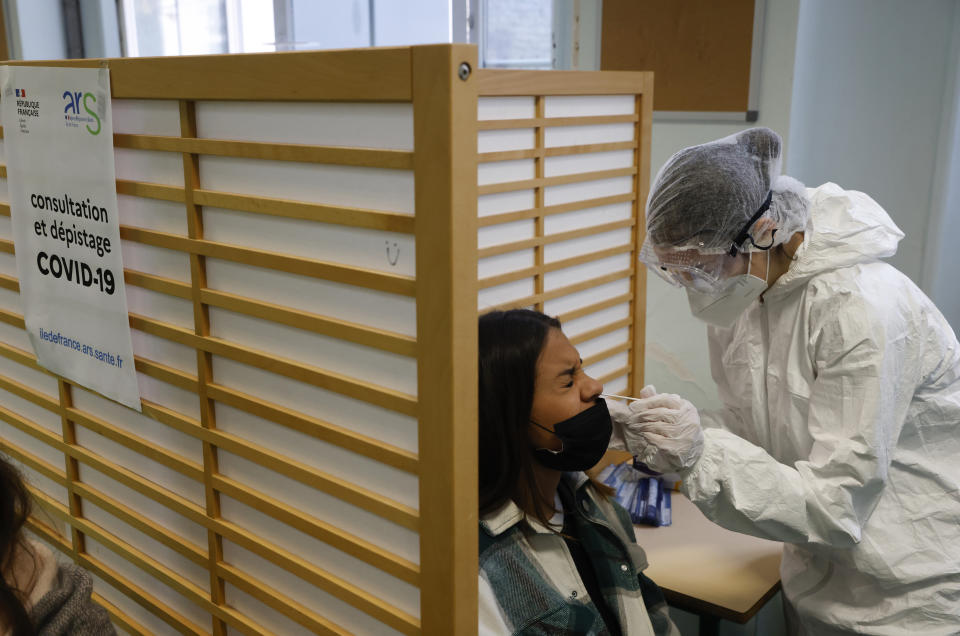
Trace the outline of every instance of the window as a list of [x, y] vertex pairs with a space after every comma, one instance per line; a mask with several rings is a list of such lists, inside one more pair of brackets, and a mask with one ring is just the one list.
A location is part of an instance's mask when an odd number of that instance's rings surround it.
[[381, 45], [402, 45], [450, 42], [453, 21], [451, 0], [120, 0], [125, 56], [157, 56], [363, 47]]
[[[101, 57], [190, 55], [409, 45], [463, 41], [478, 43], [481, 66], [508, 68], [578, 68], [576, 55], [581, 6], [592, 7], [584, 14], [599, 13], [599, 0], [72, 0], [80, 11], [68, 15], [56, 2], [57, 17], [67, 20], [66, 33], [75, 35], [69, 51], [46, 53], [44, 57], [83, 56]], [[32, 0], [20, 0], [30, 6]]]
[[126, 56], [159, 56], [272, 51], [277, 49], [274, 22], [274, 0], [121, 0], [123, 38]]
[[481, 66], [503, 68], [549, 69], [554, 67], [554, 43], [553, 32], [554, 0], [481, 0], [480, 17], [480, 32]]

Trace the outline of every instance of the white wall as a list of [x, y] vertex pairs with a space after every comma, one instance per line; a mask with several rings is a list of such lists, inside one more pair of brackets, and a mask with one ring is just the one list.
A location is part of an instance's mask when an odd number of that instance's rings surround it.
[[[795, 47], [800, 0], [766, 0], [763, 40], [760, 53], [761, 67], [760, 92], [758, 106], [759, 118], [756, 123], [715, 123], [703, 121], [654, 121], [651, 154], [651, 184], [658, 169], [673, 153], [684, 147], [705, 142], [754, 126], [767, 126], [781, 134], [788, 149], [791, 143], [789, 134]], [[647, 299], [646, 380], [660, 391], [679, 393], [701, 408], [711, 408], [720, 404], [710, 375], [705, 325], [692, 317], [683, 291], [663, 283], [658, 277], [651, 275], [648, 279]]]
[[945, 101], [944, 87], [956, 69], [956, 57], [950, 54], [956, 0], [925, 0], [909, 2], [898, 0], [802, 0], [798, 30], [796, 76], [793, 89], [794, 112], [791, 124], [792, 142], [787, 148], [791, 173], [809, 186], [832, 180], [846, 188], [862, 190], [878, 201], [907, 235], [891, 263], [920, 284], [933, 197], [932, 190]]
[[960, 251], [957, 246], [960, 235], [960, 62], [960, 3], [954, 6], [952, 50], [948, 58], [954, 61], [952, 71], [948, 72], [938, 154], [938, 168], [934, 177], [933, 201], [927, 235], [927, 246], [923, 281], [924, 287], [951, 324], [956, 332], [960, 334], [960, 288], [955, 277], [960, 270]]
[[602, 18], [602, 0], [580, 0], [579, 9], [579, 38], [577, 43], [579, 47], [576, 70], [600, 70]]

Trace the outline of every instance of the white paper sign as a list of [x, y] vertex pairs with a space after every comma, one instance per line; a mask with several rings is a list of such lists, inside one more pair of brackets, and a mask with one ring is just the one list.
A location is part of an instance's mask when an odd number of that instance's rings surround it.
[[139, 411], [140, 403], [128, 318], [121, 256], [115, 175], [109, 77], [108, 69], [59, 68], [6, 66], [2, 89], [2, 119], [16, 260], [27, 330], [40, 365], [65, 378]]

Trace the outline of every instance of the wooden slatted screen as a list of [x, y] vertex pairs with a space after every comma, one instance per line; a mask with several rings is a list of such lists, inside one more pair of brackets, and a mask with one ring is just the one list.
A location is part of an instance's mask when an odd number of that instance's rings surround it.
[[[560, 313], [592, 364], [616, 380], [641, 377], [644, 279], [634, 263], [640, 232], [638, 204], [645, 194], [649, 141], [649, 76], [630, 73], [555, 74], [475, 71], [460, 79], [461, 66], [477, 67], [474, 46], [440, 45], [408, 48], [210, 57], [110, 60], [119, 208], [129, 311], [144, 413], [133, 412], [39, 368], [24, 331], [7, 204], [0, 204], [0, 448], [22, 466], [38, 505], [30, 530], [94, 573], [96, 596], [122, 630], [133, 634], [470, 633], [476, 627], [476, 311], [488, 294]], [[482, 150], [493, 129], [532, 130], [533, 144], [513, 150]], [[518, 219], [535, 223], [532, 236], [491, 243], [485, 233]], [[491, 260], [521, 249], [533, 252], [531, 263], [484, 274]], [[629, 127], [628, 139], [579, 143], [585, 128]], [[517, 161], [534, 161], [529, 175], [487, 179], [483, 171]], [[530, 113], [488, 121], [503, 100], [532, 100]], [[488, 201], [530, 191], [532, 204], [493, 212]], [[581, 116], [568, 96], [577, 92], [608, 97], [584, 98], [583, 107], [617, 112]], [[623, 192], [590, 195], [588, 184], [624, 180]], [[579, 242], [623, 230], [612, 246], [585, 249]], [[593, 303], [575, 295], [609, 283], [621, 286]], [[528, 277], [534, 286], [512, 300], [499, 292]], [[629, 166], [603, 167], [609, 153], [628, 153]], [[597, 263], [611, 272], [578, 274], [576, 268]], [[583, 252], [562, 258], [552, 251], [570, 244]], [[553, 280], [553, 274], [582, 276], [571, 285]], [[570, 201], [551, 200], [572, 185]], [[562, 128], [579, 141], [552, 138]], [[5, 166], [0, 169], [0, 197], [5, 197]], [[91, 60], [52, 64], [96, 66]], [[553, 166], [580, 157], [589, 163]]]
[[642, 211], [648, 187], [652, 73], [532, 73], [520, 71], [480, 71], [479, 83], [479, 264], [480, 308], [531, 307], [559, 317], [572, 343], [580, 349], [586, 369], [613, 392], [639, 390], [642, 381], [645, 308], [645, 272], [636, 259], [643, 236]]

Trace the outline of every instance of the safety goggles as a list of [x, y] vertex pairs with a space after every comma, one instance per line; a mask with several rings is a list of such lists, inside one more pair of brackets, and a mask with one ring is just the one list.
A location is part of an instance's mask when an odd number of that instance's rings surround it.
[[639, 258], [655, 273], [672, 285], [692, 288], [705, 293], [712, 293], [722, 291], [731, 277], [749, 271], [749, 253], [755, 251], [767, 251], [773, 247], [776, 229], [771, 230], [769, 244], [758, 245], [750, 230], [770, 207], [772, 200], [772, 191], [769, 191], [761, 205], [738, 233], [729, 248], [659, 248], [655, 251], [648, 238], [644, 243]]
[[650, 242], [646, 241], [640, 253], [640, 259], [655, 273], [668, 283], [675, 286], [691, 288], [704, 293], [712, 293], [720, 291], [726, 287], [730, 278], [747, 271], [749, 266], [749, 254], [743, 253], [732, 255], [722, 250], [712, 250], [706, 251], [695, 249], [671, 250], [654, 250]]

